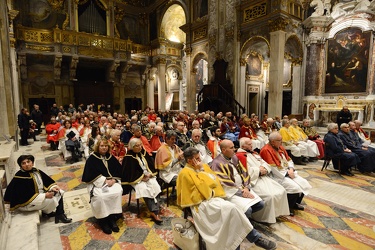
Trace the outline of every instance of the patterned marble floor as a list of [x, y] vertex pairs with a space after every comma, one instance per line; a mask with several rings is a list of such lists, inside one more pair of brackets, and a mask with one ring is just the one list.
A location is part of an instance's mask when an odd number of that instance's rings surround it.
[[[356, 172], [354, 177], [339, 176], [337, 172], [328, 170], [321, 172], [320, 169], [323, 162], [319, 161], [303, 167], [298, 165], [300, 175], [308, 179], [313, 186], [311, 194], [304, 198], [305, 211], [298, 211], [294, 217], [287, 216], [279, 218], [277, 224], [269, 225], [253, 222], [255, 228], [268, 237], [277, 241], [279, 249], [375, 249], [375, 175], [367, 176]], [[136, 203], [132, 198], [129, 208], [127, 204], [129, 195], [123, 196], [123, 220], [118, 221], [120, 232], [109, 235], [103, 234], [96, 224], [91, 212], [85, 185], [81, 181], [84, 162], [73, 165], [60, 164], [55, 152], [47, 151], [42, 149], [36, 152], [39, 165], [44, 165], [44, 169], [66, 192], [64, 200], [67, 213], [73, 218], [74, 223], [66, 225], [58, 224], [57, 231], [61, 241], [59, 249], [161, 249], [177, 249], [173, 242], [171, 223], [172, 218], [182, 216], [182, 211], [172, 202], [171, 206], [165, 208], [161, 216], [164, 220], [163, 225], [157, 225], [150, 220], [147, 209], [141, 199], [141, 213], [138, 217]], [[245, 240], [241, 245], [241, 249], [260, 249]], [[56, 226], [49, 222], [41, 221], [45, 231], [50, 227], [52, 232]], [[41, 240], [42, 249], [46, 248]]]

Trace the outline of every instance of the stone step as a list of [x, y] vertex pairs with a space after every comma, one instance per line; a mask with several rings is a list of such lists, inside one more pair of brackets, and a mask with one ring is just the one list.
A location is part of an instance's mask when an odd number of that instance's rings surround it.
[[37, 250], [39, 249], [38, 240], [38, 228], [40, 221], [39, 211], [33, 211], [31, 212], [15, 212], [11, 214], [11, 225], [9, 229], [8, 234], [6, 246], [5, 250], [31, 250], [29, 249]]

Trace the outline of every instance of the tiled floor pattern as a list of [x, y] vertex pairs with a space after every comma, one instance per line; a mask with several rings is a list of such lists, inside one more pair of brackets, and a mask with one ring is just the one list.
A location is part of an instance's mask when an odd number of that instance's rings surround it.
[[[136, 203], [133, 199], [129, 208], [127, 205], [128, 195], [123, 197], [124, 221], [119, 220], [120, 232], [106, 235], [98, 228], [93, 217], [60, 227], [60, 232], [63, 249], [174, 249], [170, 220], [174, 217], [182, 216], [181, 210], [173, 204], [164, 210], [162, 216], [164, 220], [163, 225], [157, 225], [151, 221], [146, 208], [141, 199], [141, 216], [137, 216]], [[328, 245], [335, 249], [375, 249], [375, 214], [365, 214], [312, 196], [304, 197], [305, 211], [298, 211], [294, 217], [281, 217], [278, 221], [296, 232]], [[348, 186], [375, 194], [375, 177], [357, 174], [353, 177], [340, 176], [335, 171], [327, 171], [321, 172], [319, 168], [300, 169], [300, 175], [312, 180], [313, 178]], [[80, 182], [83, 169], [83, 164], [62, 168], [60, 173], [52, 176], [64, 190], [79, 190], [86, 186]], [[254, 223], [255, 227], [264, 234], [278, 241], [279, 249], [289, 249], [293, 248], [287, 241], [274, 233], [273, 225], [269, 226], [259, 223]], [[82, 208], [89, 209], [87, 196], [83, 195], [72, 198], [77, 199], [73, 203]], [[257, 248], [249, 243], [242, 243], [247, 247]], [[374, 202], [375, 198], [369, 196], [369, 202]]]

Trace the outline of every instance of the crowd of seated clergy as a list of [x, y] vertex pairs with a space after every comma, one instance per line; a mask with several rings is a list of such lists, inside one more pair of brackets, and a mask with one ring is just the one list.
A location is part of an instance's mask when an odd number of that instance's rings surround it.
[[[89, 110], [75, 111], [70, 115], [59, 112], [46, 128], [52, 151], [59, 149], [67, 161], [75, 162], [80, 158], [79, 151], [72, 148], [76, 142], [81, 143], [86, 160], [82, 180], [88, 184], [87, 189], [90, 197], [93, 214], [103, 232], [107, 234], [120, 231], [116, 221], [122, 217], [121, 196], [135, 191], [135, 199], [143, 198], [149, 211], [150, 218], [159, 224], [163, 223], [160, 195], [162, 191], [161, 181], [170, 187], [175, 186], [177, 193], [177, 203], [182, 207], [190, 207], [198, 231], [206, 243], [207, 249], [236, 249], [244, 238], [265, 249], [274, 249], [277, 245], [260, 235], [251, 225], [250, 219], [264, 223], [276, 223], [279, 216], [294, 216], [297, 210], [305, 210], [302, 201], [312, 187], [307, 180], [298, 175], [295, 164], [303, 164], [323, 158], [325, 154], [332, 158], [334, 167], [338, 169], [338, 162], [341, 162], [340, 170], [342, 174], [352, 175], [350, 169], [357, 165], [362, 173], [374, 171], [374, 167], [370, 164], [375, 158], [375, 149], [371, 148], [359, 122], [342, 123], [340, 133], [336, 125], [328, 125], [328, 132], [323, 141], [311, 125], [309, 120], [304, 120], [301, 127], [296, 119], [263, 116], [262, 122], [255, 113], [249, 117], [243, 113], [239, 119], [230, 112], [216, 114], [212, 110], [204, 113], [170, 112], [158, 113], [148, 108], [144, 111], [132, 111], [130, 115]], [[53, 186], [39, 186], [39, 193], [44, 194], [44, 199], [62, 198], [50, 195], [49, 190], [62, 192], [48, 178], [47, 183]], [[59, 205], [59, 200], [55, 199], [57, 222], [70, 222]], [[210, 224], [209, 214], [221, 215], [223, 229]], [[7, 200], [13, 203], [12, 209], [21, 208], [18, 203], [14, 203], [12, 191], [8, 187]], [[43, 205], [40, 209], [49, 216], [53, 210], [53, 206], [44, 209]], [[27, 174], [37, 176], [29, 170], [21, 170], [21, 175]], [[210, 237], [213, 232], [222, 234], [222, 237]], [[233, 227], [239, 228], [235, 235], [231, 233]], [[45, 178], [44, 173], [38, 171], [40, 177]], [[323, 152], [325, 141], [327, 152]], [[74, 143], [66, 143], [69, 139]]]

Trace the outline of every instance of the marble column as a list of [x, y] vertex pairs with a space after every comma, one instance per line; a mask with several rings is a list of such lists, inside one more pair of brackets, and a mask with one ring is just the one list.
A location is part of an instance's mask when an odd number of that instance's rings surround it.
[[246, 85], [246, 60], [243, 58], [240, 59], [239, 67], [238, 82], [237, 80], [238, 86], [236, 89], [236, 96], [239, 103], [244, 107], [245, 107], [246, 111], [248, 111], [246, 105], [247, 94]]
[[306, 67], [305, 82], [305, 96], [312, 96], [319, 95], [320, 89], [321, 89], [320, 84], [319, 66], [321, 50], [321, 46], [315, 43], [311, 44], [307, 47]]
[[166, 110], [166, 79], [165, 75], [166, 71], [166, 59], [164, 58], [159, 58], [158, 63], [157, 61], [158, 79], [158, 109], [163, 111]]
[[148, 81], [147, 90], [147, 105], [152, 109], [156, 108], [155, 107], [154, 102], [155, 82], [155, 76], [150, 74]]
[[189, 113], [190, 112], [194, 111], [196, 108], [196, 91], [195, 74], [196, 72], [192, 69], [191, 56], [191, 49], [187, 49], [185, 50], [186, 54], [186, 93], [185, 91], [186, 97], [186, 109]]
[[302, 86], [301, 81], [301, 66], [300, 64], [296, 64], [292, 66], [293, 68], [293, 74], [292, 79], [293, 83], [292, 88], [292, 93], [293, 97], [292, 102], [292, 106], [291, 113], [294, 114], [299, 114], [303, 113], [301, 109], [302, 108], [301, 101]]
[[[286, 36], [286, 32], [279, 29], [274, 31], [270, 32], [270, 66], [269, 85], [268, 108], [268, 116], [271, 117], [280, 116], [282, 115], [283, 81], [284, 59], [285, 46]], [[279, 22], [276, 19], [275, 22]]]

